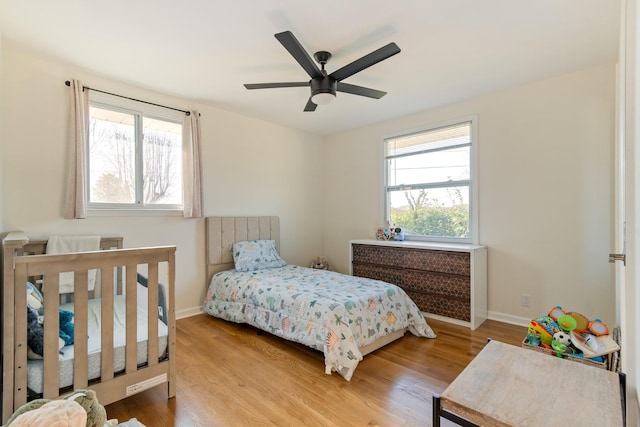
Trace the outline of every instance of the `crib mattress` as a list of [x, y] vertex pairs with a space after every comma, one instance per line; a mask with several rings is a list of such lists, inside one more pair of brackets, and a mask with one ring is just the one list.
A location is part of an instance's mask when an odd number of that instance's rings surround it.
[[[100, 378], [101, 362], [100, 352], [101, 342], [101, 330], [100, 323], [101, 303], [99, 299], [91, 299], [88, 305], [88, 376], [89, 380]], [[114, 373], [123, 371], [125, 367], [126, 315], [125, 296], [118, 295], [114, 297]], [[148, 334], [147, 315], [148, 311], [146, 307], [139, 306], [137, 312], [137, 364], [144, 364], [147, 360], [147, 344]], [[63, 356], [59, 364], [59, 387], [63, 388], [73, 385], [74, 352], [74, 345], [62, 347]], [[44, 375], [43, 370], [43, 360], [28, 360], [27, 385], [32, 392], [39, 394], [43, 392]], [[165, 354], [167, 347], [167, 338], [168, 328], [162, 321], [158, 320], [158, 358]], [[59, 308], [73, 311], [73, 304], [63, 304]]]

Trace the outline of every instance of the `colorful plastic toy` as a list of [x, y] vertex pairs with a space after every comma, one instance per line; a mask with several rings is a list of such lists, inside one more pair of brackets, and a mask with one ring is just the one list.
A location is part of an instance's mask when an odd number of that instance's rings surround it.
[[550, 317], [557, 321], [559, 317], [566, 314], [564, 310], [563, 310], [561, 306], [556, 306], [551, 309], [548, 314]]
[[562, 357], [561, 353], [565, 353], [567, 348], [568, 347], [564, 344], [554, 339], [551, 342], [551, 346], [554, 351], [555, 351], [557, 356]]
[[587, 318], [583, 315], [579, 313], [575, 312], [567, 312], [566, 314], [570, 316], [575, 319], [576, 323], [576, 327], [573, 329], [577, 332], [587, 332], [588, 330], [589, 319]]
[[609, 334], [609, 330], [608, 326], [599, 319], [596, 318], [594, 321], [589, 322], [588, 327], [588, 329], [593, 335], [598, 336], [608, 335]]
[[542, 344], [550, 345], [553, 338], [553, 334], [562, 330], [552, 317], [548, 316], [541, 316], [536, 318], [531, 321], [528, 329], [528, 333], [534, 333], [540, 335], [541, 340]]
[[569, 332], [577, 328], [577, 321], [571, 316], [565, 314], [563, 315], [562, 315], [557, 318], [557, 322], [560, 327], [563, 331]]

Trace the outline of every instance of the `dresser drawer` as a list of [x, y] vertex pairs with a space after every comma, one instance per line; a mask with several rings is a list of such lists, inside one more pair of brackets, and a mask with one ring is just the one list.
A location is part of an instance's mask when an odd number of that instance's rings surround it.
[[414, 292], [408, 291], [407, 293], [416, 304], [421, 311], [467, 322], [471, 320], [471, 307], [470, 302], [461, 301], [447, 297], [432, 295], [419, 292]]
[[369, 245], [364, 245], [354, 244], [352, 247], [352, 261], [355, 263], [364, 263], [395, 267], [403, 267], [403, 250], [399, 248]]
[[402, 287], [407, 291], [415, 291], [424, 293], [435, 294], [445, 297], [448, 296], [469, 302], [471, 298], [471, 285], [469, 277], [456, 276], [431, 273], [411, 270], [411, 271], [404, 270], [402, 281]]
[[383, 281], [400, 286], [401, 286], [403, 273], [402, 270], [389, 268], [390, 267], [383, 267], [367, 264], [360, 264], [353, 262], [353, 275]]
[[403, 254], [403, 268], [462, 275], [469, 276], [471, 269], [470, 253], [462, 253], [443, 251], [436, 251], [415, 249], [405, 250]]

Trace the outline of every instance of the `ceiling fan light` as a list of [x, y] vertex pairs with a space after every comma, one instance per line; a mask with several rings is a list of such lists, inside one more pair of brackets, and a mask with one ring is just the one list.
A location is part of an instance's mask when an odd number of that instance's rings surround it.
[[317, 105], [325, 105], [331, 103], [336, 97], [336, 95], [332, 93], [328, 92], [322, 92], [314, 94], [311, 98], [311, 101]]

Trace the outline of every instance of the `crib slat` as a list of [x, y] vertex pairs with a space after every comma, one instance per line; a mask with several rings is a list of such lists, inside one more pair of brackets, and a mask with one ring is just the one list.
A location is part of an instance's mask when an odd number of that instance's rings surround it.
[[131, 373], [137, 370], [137, 264], [126, 264], [126, 282], [125, 286], [126, 292], [126, 344], [125, 369], [127, 374]]
[[[114, 370], [113, 365], [114, 355], [113, 348], [114, 344], [113, 339], [113, 312], [114, 290], [114, 279], [113, 277], [114, 267], [101, 269], [102, 284], [101, 305], [101, 381], [108, 381], [114, 377]], [[119, 281], [121, 288], [121, 278]], [[120, 271], [120, 266], [117, 270]]]
[[[23, 232], [13, 232], [7, 234], [2, 240], [3, 289], [2, 290], [3, 302], [2, 313], [3, 317], [2, 324], [2, 373], [3, 377], [2, 382], [2, 408], [1, 412], [2, 416], [1, 422], [5, 423], [13, 412], [14, 396], [13, 392], [15, 383], [14, 377], [15, 371], [15, 337], [14, 333], [15, 329], [15, 283], [24, 283], [25, 278], [21, 281], [16, 281], [13, 259], [21, 248], [29, 240]], [[20, 318], [26, 319], [26, 314]]]
[[167, 349], [169, 357], [169, 380], [167, 389], [168, 397], [171, 398], [176, 395], [176, 333], [175, 306], [175, 249], [167, 252], [168, 264], [168, 288], [167, 292], [168, 298], [167, 308], [168, 328], [168, 349]]
[[87, 388], [88, 382], [88, 306], [88, 271], [87, 269], [74, 272], [74, 337], [74, 389], [83, 389]]
[[[26, 403], [27, 393], [26, 394], [27, 384], [27, 323], [26, 300], [26, 288], [27, 274], [25, 266], [20, 266], [15, 269], [15, 286], [14, 290], [15, 312], [15, 343], [14, 361], [16, 374], [12, 373], [14, 380], [14, 409]], [[13, 413], [13, 407], [9, 414]]]
[[58, 352], [59, 334], [59, 273], [52, 274], [46, 273], [43, 277], [44, 315], [44, 373], [43, 398], [50, 399], [59, 396], [59, 356]]
[[147, 303], [148, 311], [147, 323], [148, 327], [147, 356], [147, 360], [149, 367], [158, 363], [158, 285], [158, 263], [150, 263], [148, 266], [148, 299]]

